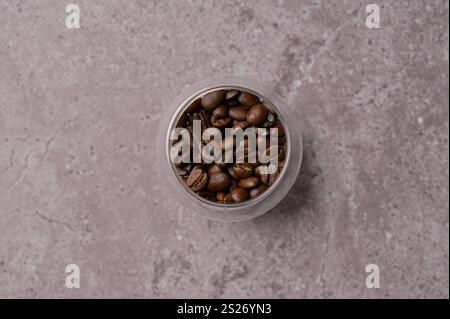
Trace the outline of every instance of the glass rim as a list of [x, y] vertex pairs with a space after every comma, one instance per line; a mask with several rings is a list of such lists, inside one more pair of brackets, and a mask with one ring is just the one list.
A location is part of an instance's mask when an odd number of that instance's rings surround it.
[[[205, 85], [188, 96], [180, 103], [170, 120], [164, 143], [165, 147], [166, 158], [177, 181], [180, 186], [195, 199], [200, 201], [203, 205], [213, 207], [232, 210], [234, 208], [241, 208], [255, 205], [266, 199], [279, 186], [286, 174], [291, 158], [291, 141], [290, 130], [284, 115], [279, 106], [276, 105], [271, 98], [257, 90], [240, 84], [226, 84], [218, 85]], [[227, 204], [210, 201], [196, 193], [186, 186], [182, 179], [177, 173], [175, 169], [175, 165], [170, 158], [170, 133], [176, 126], [176, 125], [183, 113], [192, 102], [198, 98], [210, 92], [221, 90], [232, 90], [234, 89], [249, 92], [255, 94], [268, 103], [282, 120], [285, 131], [287, 150], [285, 158], [285, 164], [274, 182], [265, 190], [257, 196], [248, 200], [238, 203], [229, 203]]]

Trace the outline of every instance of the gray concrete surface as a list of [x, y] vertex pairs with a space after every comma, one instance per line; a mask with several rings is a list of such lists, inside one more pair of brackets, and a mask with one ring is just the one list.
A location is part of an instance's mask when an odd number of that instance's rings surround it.
[[[0, 1], [0, 298], [23, 297], [150, 297], [399, 298], [449, 298], [449, 90], [449, 12], [448, 1], [377, 1], [381, 9], [381, 29], [366, 29], [365, 1], [253, 1], [123, 1], [75, 0], [81, 9], [81, 30], [65, 29], [65, 7], [70, 1], [32, 1], [4, 0]], [[252, 77], [274, 87], [296, 109], [305, 138], [304, 166], [293, 189], [283, 202], [269, 213], [248, 223], [230, 224], [207, 221], [187, 214], [166, 192], [163, 181], [155, 179], [155, 134], [166, 105], [186, 86], [205, 77], [230, 74]], [[65, 289], [65, 265], [77, 263], [81, 270], [81, 289]], [[381, 272], [381, 289], [365, 288], [365, 264], [377, 263]]]

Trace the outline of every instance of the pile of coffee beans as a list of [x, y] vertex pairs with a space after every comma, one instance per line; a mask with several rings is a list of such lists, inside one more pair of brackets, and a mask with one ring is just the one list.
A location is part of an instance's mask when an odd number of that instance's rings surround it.
[[[196, 98], [186, 108], [177, 121], [177, 127], [186, 128], [190, 133], [192, 139], [192, 124], [195, 119], [200, 120], [202, 130], [212, 127], [218, 128], [222, 132], [227, 128], [236, 129], [240, 128], [244, 130], [250, 127], [263, 128], [268, 136], [270, 128], [278, 128], [278, 166], [273, 174], [263, 174], [261, 167], [270, 164], [252, 163], [247, 162], [248, 154], [246, 147], [244, 152], [246, 160], [242, 163], [236, 163], [235, 159], [230, 163], [214, 163], [208, 164], [203, 162], [199, 164], [181, 163], [174, 166], [177, 172], [187, 187], [200, 196], [210, 201], [223, 204], [243, 202], [263, 194], [276, 179], [283, 168], [286, 151], [286, 141], [284, 125], [279, 119], [277, 114], [269, 104], [254, 93], [239, 89], [216, 89]], [[265, 144], [269, 147], [269, 143]]]

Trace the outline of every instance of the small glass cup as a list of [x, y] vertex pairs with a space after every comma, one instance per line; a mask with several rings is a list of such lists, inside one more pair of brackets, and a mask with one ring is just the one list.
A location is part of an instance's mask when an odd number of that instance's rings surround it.
[[[294, 113], [279, 96], [272, 90], [254, 80], [238, 77], [227, 77], [218, 79], [210, 79], [194, 84], [182, 92], [167, 109], [161, 121], [158, 136], [158, 162], [160, 163], [159, 180], [168, 188], [169, 198], [178, 202], [184, 206], [186, 212], [198, 214], [209, 219], [222, 221], [235, 222], [252, 219], [269, 211], [284, 198], [293, 185], [298, 175], [301, 166], [303, 146], [298, 122]], [[276, 180], [260, 195], [252, 199], [240, 203], [224, 204], [209, 201], [189, 189], [182, 181], [176, 172], [170, 158], [170, 132], [174, 129], [179, 118], [190, 103], [204, 93], [218, 89], [230, 90], [232, 89], [243, 90], [254, 93], [272, 106], [284, 125], [287, 149], [284, 166]]]

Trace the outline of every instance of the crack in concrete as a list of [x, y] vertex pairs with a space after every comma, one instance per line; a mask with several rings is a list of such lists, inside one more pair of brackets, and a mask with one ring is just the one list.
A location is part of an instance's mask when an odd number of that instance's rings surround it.
[[23, 174], [27, 169], [29, 164], [29, 159], [31, 155], [35, 150], [35, 148], [34, 148], [28, 152], [25, 158], [25, 162], [23, 166], [21, 167], [17, 176], [13, 182], [10, 184], [13, 185], [22, 178]]
[[35, 216], [37, 216], [43, 220], [49, 223], [54, 224], [65, 227], [71, 231], [74, 232], [76, 232], [76, 230], [69, 224], [68, 223], [59, 221], [49, 217], [42, 214], [38, 211], [36, 211], [35, 214]]
[[11, 152], [9, 159], [9, 163], [0, 173], [0, 175], [2, 175], [6, 173], [9, 169], [13, 167], [14, 163], [13, 164], [13, 160], [15, 153], [15, 151], [14, 148]]
[[[311, 70], [315, 64], [319, 57], [329, 50], [330, 45], [342, 29], [348, 25], [353, 22], [353, 19], [348, 19], [350, 20], [346, 20], [337, 27], [334, 30], [330, 36], [319, 46], [314, 54], [310, 56], [311, 62], [307, 65], [305, 67], [306, 72], [305, 74], [305, 78], [310, 77], [311, 71]], [[361, 7], [361, 5], [360, 5], [350, 14], [353, 16], [357, 16], [357, 13]], [[300, 80], [302, 85], [303, 82]]]
[[44, 159], [46, 158], [51, 144], [55, 139], [55, 137], [51, 137], [46, 143], [45, 145], [45, 149], [43, 155], [42, 155]]
[[[361, 3], [356, 9], [351, 12], [351, 18], [346, 20], [338, 25], [332, 32], [328, 38], [321, 42], [317, 48], [315, 53], [310, 56], [310, 62], [306, 64], [302, 63], [298, 66], [303, 75], [302, 78], [297, 79], [299, 82], [297, 87], [300, 87], [304, 84], [305, 80], [311, 77], [311, 71], [314, 66], [321, 55], [328, 51], [331, 44], [336, 37], [343, 28], [350, 24], [354, 22], [354, 20], [362, 6]], [[289, 71], [281, 76], [280, 81], [276, 88], [277, 91], [279, 91], [285, 79], [289, 77], [288, 73], [293, 71]], [[288, 47], [292, 45], [291, 43]]]
[[67, 120], [63, 121], [60, 127], [62, 134], [62, 135], [66, 133], [68, 125], [77, 121], [79, 117], [79, 114], [76, 114], [74, 117]]

